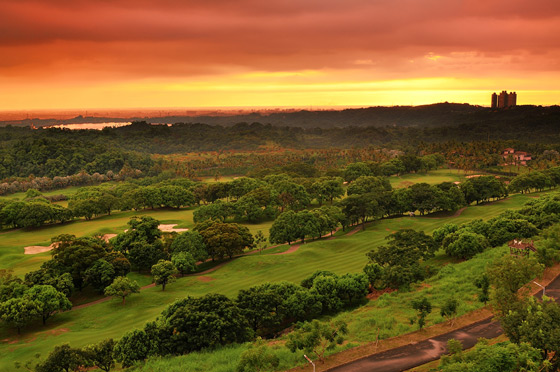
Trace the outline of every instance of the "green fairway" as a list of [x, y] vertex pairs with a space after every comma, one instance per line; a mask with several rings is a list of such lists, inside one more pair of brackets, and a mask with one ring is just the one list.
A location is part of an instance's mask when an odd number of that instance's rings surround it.
[[424, 182], [430, 184], [438, 184], [444, 182], [462, 182], [465, 178], [464, 173], [456, 170], [444, 169], [438, 169], [440, 170], [431, 171], [427, 173], [412, 173], [399, 176], [393, 176], [388, 178], [393, 188], [405, 188], [411, 186], [412, 184]]
[[[75, 194], [82, 186], [72, 186], [66, 188], [47, 191], [41, 192], [44, 196], [62, 195], [66, 195], [68, 197]], [[0, 199], [18, 199], [22, 200], [25, 198], [26, 194], [25, 192], [19, 192], [17, 193], [4, 195], [0, 196]]]
[[[141, 215], [151, 216], [163, 223], [176, 224], [182, 228], [192, 228], [192, 209], [158, 209], [152, 210], [117, 212], [109, 216], [103, 216], [90, 221], [78, 220], [63, 224], [50, 225], [39, 228], [10, 230], [0, 233], [0, 268], [13, 268], [16, 274], [21, 275], [28, 271], [37, 269], [43, 261], [48, 259], [50, 255], [46, 253], [35, 255], [23, 255], [24, 247], [36, 245], [49, 246], [52, 237], [62, 234], [73, 234], [77, 236], [89, 236], [97, 234], [119, 233], [127, 229], [127, 223], [132, 216]], [[42, 255], [42, 259], [37, 257]]]
[[[60, 314], [43, 327], [39, 324], [27, 328], [19, 338], [12, 329], [0, 328], [4, 342], [0, 345], [0, 371], [13, 366], [13, 361], [24, 361], [32, 358], [35, 353], [47, 354], [54, 345], [67, 342], [77, 347], [109, 337], [119, 338], [126, 331], [143, 326], [147, 321], [152, 320], [170, 303], [177, 299], [190, 295], [197, 296], [212, 292], [235, 296], [239, 290], [262, 282], [288, 280], [296, 283], [318, 269], [331, 270], [339, 274], [361, 271], [366, 262], [365, 253], [383, 243], [386, 236], [393, 231], [404, 228], [411, 228], [428, 232], [447, 222], [463, 222], [475, 218], [486, 219], [497, 215], [507, 209], [519, 208], [530, 197], [523, 195], [516, 195], [506, 200], [487, 205], [469, 207], [458, 217], [435, 218], [425, 217], [404, 217], [377, 221], [369, 225], [367, 230], [350, 236], [340, 236], [333, 240], [321, 240], [304, 244], [295, 252], [284, 255], [273, 255], [266, 252], [238, 258], [209, 274], [182, 278], [171, 284], [162, 292], [160, 287], [145, 289], [139, 294], [131, 296], [126, 305], [121, 306], [119, 299]], [[39, 265], [41, 261], [48, 258], [48, 253], [27, 258], [22, 255], [22, 244], [42, 242], [46, 244], [51, 236], [61, 233], [74, 233], [82, 235], [123, 231], [129, 217], [140, 213], [125, 212], [87, 222], [83, 221], [35, 230], [31, 233], [23, 230], [11, 231], [1, 235], [2, 262], [5, 267], [15, 266], [16, 272], [20, 275]], [[144, 212], [167, 223], [181, 222], [180, 227], [192, 226], [192, 210], [157, 210]], [[249, 226], [253, 232], [261, 228], [267, 234], [269, 224]], [[6, 256], [11, 258], [11, 266], [4, 263]], [[361, 327], [356, 319], [357, 328]], [[356, 333], [358, 339], [363, 337]]]

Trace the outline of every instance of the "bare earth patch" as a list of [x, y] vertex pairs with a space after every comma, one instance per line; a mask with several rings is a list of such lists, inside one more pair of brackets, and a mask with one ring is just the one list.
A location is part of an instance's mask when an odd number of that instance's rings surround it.
[[176, 224], [161, 224], [158, 226], [161, 231], [166, 232], [184, 232], [190, 230], [187, 228], [176, 228], [174, 227], [178, 225]]
[[109, 242], [109, 240], [117, 236], [117, 234], [104, 234], [102, 237], [103, 240], [107, 242]]
[[387, 293], [391, 293], [397, 291], [397, 289], [387, 288], [380, 290], [374, 290], [366, 296], [369, 300], [374, 300]]
[[360, 226], [359, 226], [355, 228], [346, 234], [346, 236], [350, 236], [353, 235], [358, 232], [363, 230], [364, 229]]
[[207, 282], [214, 281], [215, 279], [215, 278], [208, 276], [199, 276], [197, 279], [202, 282]]
[[296, 244], [292, 246], [289, 249], [284, 252], [278, 253], [274, 253], [270, 255], [281, 255], [288, 254], [292, 253], [296, 251], [300, 248], [300, 244]]
[[66, 328], [57, 328], [59, 329], [54, 329], [49, 331], [49, 334], [54, 336], [62, 334], [70, 331], [70, 329]]
[[408, 181], [402, 181], [397, 185], [401, 188], [406, 188], [411, 186], [414, 185], [414, 182]]

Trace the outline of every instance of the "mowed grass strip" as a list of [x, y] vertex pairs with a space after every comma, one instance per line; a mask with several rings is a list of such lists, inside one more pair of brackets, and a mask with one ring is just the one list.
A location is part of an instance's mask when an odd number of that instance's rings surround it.
[[393, 176], [388, 178], [393, 188], [405, 188], [411, 186], [412, 184], [419, 183], [438, 184], [444, 182], [461, 182], [465, 180], [465, 176], [464, 172], [458, 172], [457, 170], [443, 169], [436, 170], [425, 173], [416, 173], [404, 174], [400, 176]]

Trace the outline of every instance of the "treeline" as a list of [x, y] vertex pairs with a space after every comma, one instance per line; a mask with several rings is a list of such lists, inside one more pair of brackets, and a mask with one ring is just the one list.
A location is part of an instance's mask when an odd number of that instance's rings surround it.
[[[176, 301], [167, 307], [155, 321], [147, 323], [144, 328], [127, 332], [116, 342], [108, 339], [102, 342], [108, 349], [103, 352], [106, 360], [117, 360], [124, 368], [153, 356], [175, 356], [205, 349], [213, 349], [221, 345], [251, 341], [257, 336], [271, 336], [297, 322], [308, 321], [324, 314], [333, 314], [347, 307], [361, 303], [365, 297], [369, 285], [365, 274], [347, 274], [340, 276], [328, 271], [317, 271], [298, 285], [290, 282], [266, 283], [241, 290], [234, 300], [220, 294], [208, 294], [199, 298], [189, 297]], [[89, 359], [85, 350], [71, 348], [67, 345], [56, 347], [45, 362], [39, 364], [40, 368], [55, 359], [61, 352], [59, 348], [74, 350], [70, 354], [75, 366], [99, 365]]]
[[[274, 242], [286, 242], [301, 239], [306, 236], [317, 237], [330, 231], [339, 223], [345, 227], [377, 218], [400, 215], [418, 211], [421, 215], [439, 211], [454, 211], [473, 202], [479, 203], [508, 196], [508, 189], [500, 179], [492, 176], [472, 177], [459, 185], [449, 182], [433, 185], [419, 183], [407, 188], [393, 190], [386, 177], [372, 175], [396, 172], [417, 171], [436, 168], [442, 159], [437, 154], [422, 157], [404, 156], [383, 163], [363, 162], [349, 164], [345, 169], [337, 172], [341, 177], [333, 176], [315, 177], [318, 173], [314, 168], [302, 166], [295, 178], [285, 174], [268, 174], [259, 178], [241, 177], [230, 182], [198, 183], [184, 178], [161, 180], [161, 177], [151, 177], [110, 185], [83, 187], [69, 199], [68, 208], [52, 203], [35, 190], [29, 190], [25, 200], [4, 200], [0, 202], [0, 225], [12, 227], [37, 227], [48, 223], [63, 222], [82, 217], [88, 219], [117, 210], [135, 210], [166, 207], [173, 208], [200, 205], [194, 212], [194, 222], [201, 222], [206, 220], [248, 222], [271, 220], [288, 211], [295, 212], [278, 219], [277, 226], [287, 225], [298, 225], [301, 231], [288, 233], [289, 229], [277, 227], [286, 234], [274, 234]], [[338, 208], [320, 208], [310, 212], [305, 210], [311, 206], [313, 201], [321, 207], [325, 202]], [[558, 169], [552, 168], [547, 174], [556, 175]], [[305, 222], [293, 224], [294, 218]], [[344, 180], [350, 181], [345, 190]]]
[[105, 174], [96, 173], [90, 174], [84, 171], [78, 173], [70, 176], [57, 176], [53, 178], [45, 177], [36, 177], [32, 176], [27, 178], [18, 178], [14, 180], [0, 183], [0, 195], [4, 195], [31, 190], [47, 191], [52, 190], [61, 189], [72, 186], [83, 186], [99, 184], [111, 181], [122, 181], [146, 176], [141, 170], [130, 168], [127, 164], [117, 173], [110, 170]]
[[84, 171], [90, 174], [98, 173], [103, 175], [109, 171], [117, 173], [127, 165], [132, 168], [147, 173], [153, 168], [154, 162], [148, 155], [130, 151], [122, 151], [119, 146], [111, 146], [101, 141], [95, 142], [81, 139], [77, 136], [62, 138], [51, 138], [48, 133], [39, 136], [33, 131], [29, 136], [16, 140], [10, 140], [12, 136], [8, 129], [2, 128], [3, 133], [0, 150], [0, 179], [6, 179], [10, 177], [26, 177], [30, 175], [53, 178], [73, 175]]
[[[356, 120], [343, 120], [328, 128], [320, 128], [318, 124], [306, 123], [305, 128], [298, 126], [290, 126], [290, 120], [286, 118], [286, 124], [267, 124], [267, 117], [255, 117], [251, 120], [240, 120], [232, 126], [210, 125], [203, 123], [175, 123], [170, 127], [163, 125], [151, 125], [145, 122], [135, 122], [129, 126], [101, 130], [73, 131], [53, 128], [34, 130], [24, 128], [0, 127], [0, 138], [4, 138], [13, 143], [23, 139], [28, 142], [21, 148], [25, 151], [32, 151], [46, 162], [44, 154], [36, 152], [31, 145], [37, 140], [59, 142], [69, 141], [82, 142], [84, 149], [96, 143], [132, 151], [167, 154], [195, 151], [215, 151], [223, 149], [251, 150], [271, 143], [288, 148], [343, 148], [377, 146], [385, 146], [404, 149], [424, 143], [436, 143], [450, 141], [520, 140], [525, 142], [552, 143], [560, 142], [556, 125], [560, 116], [560, 109], [556, 107], [543, 108], [526, 106], [505, 110], [493, 111], [478, 108], [475, 112], [460, 115], [461, 119], [442, 119], [454, 115], [440, 114], [439, 125], [427, 127], [411, 125], [395, 126], [394, 121], [387, 125], [374, 125], [360, 126]], [[49, 149], [49, 159], [53, 159], [47, 168], [53, 172], [60, 163], [56, 161], [61, 154]], [[81, 161], [62, 154], [67, 166], [76, 168], [72, 173], [82, 170], [76, 167]], [[28, 174], [39, 166], [35, 165], [25, 168]], [[413, 115], [407, 119], [408, 124], [415, 121]], [[69, 143], [69, 148], [75, 147]], [[412, 107], [411, 114], [415, 111]]]
[[77, 290], [81, 291], [88, 286], [98, 293], [125, 299], [128, 295], [139, 291], [138, 285], [125, 277], [130, 271], [151, 272], [154, 281], [164, 289], [166, 284], [173, 280], [176, 273], [183, 275], [196, 270], [197, 262], [204, 261], [209, 257], [213, 259], [236, 255], [254, 247], [254, 238], [246, 227], [236, 224], [209, 221], [196, 226], [195, 231], [188, 231], [181, 234], [173, 233], [163, 233], [158, 229], [159, 221], [149, 217], [133, 217], [128, 224], [130, 228], [109, 241], [100, 236], [79, 238], [72, 235], [64, 234], [52, 238], [52, 258], [42, 264], [39, 269], [26, 274], [24, 281], [7, 271], [0, 271], [0, 320], [20, 330], [42, 316], [43, 323], [58, 311], [71, 308], [68, 298]]
[[511, 192], [518, 192], [525, 193], [533, 191], [544, 191], [542, 190], [553, 188], [560, 185], [560, 167], [555, 167], [539, 171], [535, 171], [518, 175], [512, 179], [508, 187]]
[[115, 357], [125, 366], [130, 366], [136, 361], [155, 355], [179, 355], [232, 343], [239, 343], [253, 340], [257, 335], [270, 336], [299, 321], [307, 321], [325, 314], [333, 314], [346, 307], [358, 304], [365, 298], [369, 284], [365, 274], [347, 274], [340, 276], [328, 271], [318, 271], [302, 281], [300, 285], [288, 282], [266, 283], [240, 291], [236, 298], [232, 300], [220, 294], [208, 294], [199, 298], [186, 298], [169, 305], [155, 321], [147, 324], [143, 330], [137, 330], [126, 333], [115, 345]]
[[[368, 277], [372, 288], [379, 289], [391, 288], [398, 289], [408, 288], [411, 283], [421, 281], [426, 277], [434, 274], [431, 268], [424, 264], [426, 260], [434, 256], [435, 252], [441, 249], [450, 257], [457, 259], [469, 259], [488, 248], [500, 246], [511, 240], [518, 239], [531, 238], [541, 233], [547, 238], [551, 235], [545, 230], [560, 221], [560, 196], [556, 194], [543, 196], [536, 200], [528, 201], [519, 211], [506, 211], [497, 216], [486, 221], [479, 219], [462, 224], [448, 223], [435, 230], [431, 236], [412, 230], [401, 230], [388, 236], [386, 245], [381, 246], [367, 254], [369, 262], [364, 268], [364, 272]], [[544, 265], [549, 266], [560, 260], [560, 251], [556, 241], [552, 239], [545, 239], [543, 244], [538, 245], [536, 255], [539, 262]]]
[[[460, 225], [449, 223], [433, 231], [434, 240], [444, 249], [449, 256], [458, 258], [467, 259], [482, 251], [486, 248], [499, 246], [513, 239], [529, 238], [537, 235], [540, 231], [560, 222], [560, 196], [556, 194], [543, 196], [536, 200], [529, 201], [519, 211], [505, 211], [498, 216], [485, 221], [479, 219]], [[541, 247], [536, 250], [540, 262], [548, 265], [553, 252], [546, 247]]]

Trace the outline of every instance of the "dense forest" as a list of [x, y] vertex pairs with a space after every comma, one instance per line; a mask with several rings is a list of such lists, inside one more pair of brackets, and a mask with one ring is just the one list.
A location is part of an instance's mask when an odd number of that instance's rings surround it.
[[559, 107], [521, 106], [504, 110], [493, 110], [485, 107], [451, 103], [446, 103], [418, 106], [373, 107], [356, 109], [312, 111], [306, 110], [283, 112], [257, 112], [235, 115], [216, 112], [214, 115], [198, 115], [143, 117], [97, 117], [79, 116], [68, 120], [45, 119], [30, 119], [0, 122], [0, 125], [29, 126], [32, 124], [37, 127], [74, 123], [89, 123], [143, 121], [154, 122], [163, 124], [188, 123], [204, 123], [210, 125], [231, 126], [241, 122], [250, 123], [256, 122], [278, 126], [285, 126], [306, 128], [365, 127], [373, 126], [378, 127], [431, 127], [456, 126], [464, 124], [495, 123], [503, 122], [512, 124], [541, 121], [547, 117], [558, 117]]
[[[517, 140], [532, 143], [560, 143], [558, 127], [560, 120], [560, 107], [548, 107], [522, 106], [513, 109], [496, 111], [481, 109], [463, 115], [459, 120], [451, 110], [439, 114], [437, 122], [433, 125], [417, 125], [411, 120], [408, 125], [402, 125], [407, 119], [375, 123], [344, 119], [342, 114], [348, 110], [336, 112], [317, 112], [313, 115], [341, 115], [337, 125], [322, 126], [320, 120], [308, 125], [297, 126], [298, 121], [287, 118], [285, 122], [270, 122], [270, 117], [255, 117], [252, 121], [238, 122], [232, 126], [211, 125], [209, 119], [204, 123], [175, 123], [171, 126], [161, 125], [150, 125], [146, 122], [137, 122], [125, 127], [75, 131], [51, 128], [35, 130], [10, 126], [0, 127], [0, 148], [5, 158], [24, 148], [37, 145], [36, 140], [53, 141], [64, 146], [87, 148], [98, 154], [99, 145], [131, 151], [165, 154], [194, 151], [241, 150], [254, 150], [260, 147], [273, 145], [286, 148], [303, 149], [348, 148], [352, 147], [383, 146], [399, 149], [424, 143], [435, 143], [449, 141], [460, 141]], [[397, 108], [384, 108], [398, 112]], [[433, 115], [439, 112], [435, 106]], [[39, 160], [43, 152], [38, 152]], [[367, 113], [366, 109], [359, 112]]]

